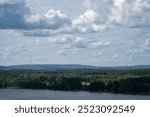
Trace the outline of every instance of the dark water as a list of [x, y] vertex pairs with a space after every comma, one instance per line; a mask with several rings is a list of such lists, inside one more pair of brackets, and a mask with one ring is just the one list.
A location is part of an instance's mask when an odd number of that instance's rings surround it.
[[22, 89], [0, 89], [0, 100], [150, 100], [150, 96], [142, 95], [130, 95], [122, 94], [104, 93], [98, 93], [92, 92], [80, 91], [76, 92], [70, 91], [60, 91], [44, 90], [40, 90]]

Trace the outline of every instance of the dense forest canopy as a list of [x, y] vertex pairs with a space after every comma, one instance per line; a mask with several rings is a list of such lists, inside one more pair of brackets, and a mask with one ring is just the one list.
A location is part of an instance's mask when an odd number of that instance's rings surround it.
[[62, 90], [70, 90], [77, 91], [81, 90], [92, 91], [104, 92], [123, 93], [146, 94], [150, 94], [150, 69], [122, 70], [102, 70], [94, 69], [77, 69], [75, 70], [58, 70], [54, 71], [38, 70], [0, 70], [0, 88], [4, 88], [13, 87], [20, 88], [41, 89]]

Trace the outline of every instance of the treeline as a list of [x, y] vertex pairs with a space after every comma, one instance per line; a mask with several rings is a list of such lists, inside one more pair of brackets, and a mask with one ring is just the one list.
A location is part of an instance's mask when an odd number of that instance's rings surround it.
[[60, 71], [47, 71], [17, 70], [12, 70], [10, 71], [0, 71], [0, 88], [16, 87], [19, 88], [40, 89], [62, 90], [70, 90], [77, 91], [81, 90], [90, 91], [104, 92], [123, 93], [146, 94], [150, 94], [150, 70], [132, 70], [128, 71], [114, 70], [101, 71], [87, 70], [80, 70]]

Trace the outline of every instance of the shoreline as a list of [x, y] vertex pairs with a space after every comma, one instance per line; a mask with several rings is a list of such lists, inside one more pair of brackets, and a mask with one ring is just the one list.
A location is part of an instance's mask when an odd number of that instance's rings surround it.
[[60, 91], [64, 92], [62, 91], [67, 92], [80, 92], [85, 91], [83, 92], [97, 93], [103, 93], [116, 94], [130, 95], [141, 96], [150, 96], [150, 93], [123, 93], [119, 92], [113, 93], [115, 92], [101, 91], [95, 91], [81, 90], [61, 90], [47, 89], [40, 89], [32, 88], [28, 88], [14, 87], [7, 87], [5, 88], [0, 88], [0, 90], [3, 89], [17, 89], [30, 90], [43, 90], [47, 91], [45, 90], [50, 91]]

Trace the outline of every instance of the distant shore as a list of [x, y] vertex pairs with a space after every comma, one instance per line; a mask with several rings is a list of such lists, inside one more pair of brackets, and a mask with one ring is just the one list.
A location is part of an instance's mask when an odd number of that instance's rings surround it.
[[104, 71], [98, 70], [88, 70], [82, 69], [84, 70], [66, 70], [56, 71], [26, 70], [0, 70], [0, 88], [12, 88], [33, 89], [46, 89], [53, 90], [74, 91], [80, 91], [99, 92], [105, 92], [116, 93], [127, 94], [150, 95], [150, 69], [129, 70], [124, 71], [120, 70], [102, 70]]

